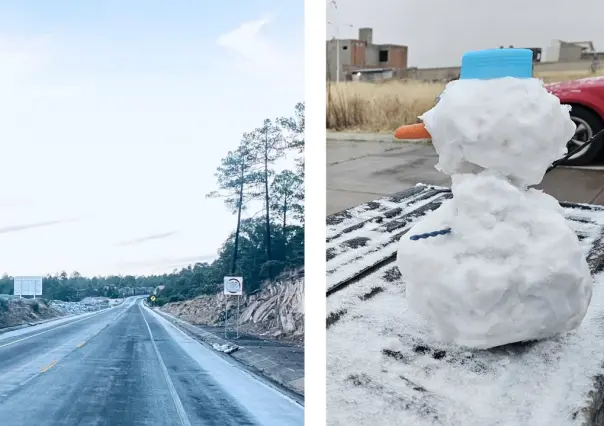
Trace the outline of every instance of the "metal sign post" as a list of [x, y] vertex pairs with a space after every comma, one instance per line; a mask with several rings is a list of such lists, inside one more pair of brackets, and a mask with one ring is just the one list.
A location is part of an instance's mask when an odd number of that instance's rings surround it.
[[227, 307], [228, 301], [228, 297], [229, 296], [225, 295], [225, 332], [225, 339], [227, 339], [227, 332], [228, 314]]
[[239, 337], [239, 327], [240, 309], [240, 300], [241, 296], [238, 295], [237, 298], [237, 311], [236, 328], [236, 332], [237, 340]]

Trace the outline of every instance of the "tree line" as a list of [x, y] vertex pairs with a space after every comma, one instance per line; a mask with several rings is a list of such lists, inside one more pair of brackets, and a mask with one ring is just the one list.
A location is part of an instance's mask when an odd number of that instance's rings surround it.
[[[210, 198], [223, 198], [226, 206], [237, 219], [231, 258], [230, 273], [244, 272], [247, 268], [247, 257], [238, 262], [240, 239], [243, 223], [241, 216], [251, 201], [261, 200], [263, 204], [264, 242], [265, 257], [258, 260], [262, 261], [260, 272], [263, 277], [272, 278], [284, 268], [290, 265], [294, 258], [286, 247], [292, 238], [297, 238], [304, 220], [304, 140], [305, 118], [304, 103], [297, 103], [294, 116], [275, 120], [265, 119], [262, 126], [244, 135], [237, 149], [228, 153], [221, 161], [216, 173], [218, 189], [206, 195]], [[286, 169], [278, 173], [273, 170], [276, 162], [286, 156], [289, 151], [298, 154], [294, 170]], [[270, 228], [279, 227], [276, 232]]]
[[[157, 276], [142, 277], [128, 276], [85, 277], [76, 271], [69, 275], [64, 271], [56, 274], [50, 274], [43, 278], [43, 293], [42, 297], [48, 299], [68, 301], [78, 301], [87, 297], [109, 297], [114, 298], [138, 294], [144, 294], [156, 285], [160, 285], [161, 277]], [[0, 294], [13, 294], [13, 278], [5, 274], [0, 279]]]
[[[166, 274], [146, 276], [131, 276], [84, 277], [76, 271], [69, 275], [65, 272], [43, 277], [43, 298], [77, 302], [86, 297], [120, 297], [144, 293], [163, 285], [157, 303], [185, 300], [203, 294], [213, 294], [220, 290], [224, 275], [238, 275], [244, 277], [244, 288], [247, 294], [258, 291], [263, 280], [272, 279], [284, 271], [301, 267], [304, 263], [304, 147], [305, 111], [303, 102], [295, 105], [294, 116], [263, 120], [262, 125], [250, 132], [244, 133], [237, 148], [227, 153], [216, 169], [217, 189], [207, 194], [207, 198], [221, 198], [234, 220], [234, 230], [219, 249], [217, 258], [211, 262], [197, 263]], [[13, 294], [13, 278], [5, 275], [0, 280], [0, 294]], [[276, 171], [279, 161], [290, 155], [296, 156], [293, 167]], [[243, 213], [258, 205], [263, 207], [244, 219]]]

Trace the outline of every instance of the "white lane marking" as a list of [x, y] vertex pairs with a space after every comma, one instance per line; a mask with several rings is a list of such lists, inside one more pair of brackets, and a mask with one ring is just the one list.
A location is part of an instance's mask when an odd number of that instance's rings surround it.
[[73, 321], [68, 322], [60, 325], [29, 336], [19, 339], [10, 342], [2, 345], [0, 347], [1, 348], [30, 339], [37, 336], [56, 330], [60, 328], [80, 322], [96, 316], [102, 313], [108, 312], [108, 308], [106, 311], [105, 309], [93, 314], [89, 315], [84, 318]]
[[604, 165], [596, 165], [592, 166], [559, 166], [562, 168], [572, 169], [581, 170], [602, 171], [604, 171]]
[[183, 405], [172, 381], [166, 366], [154, 340], [153, 335], [148, 322], [141, 307], [141, 304], [139, 304], [139, 309], [147, 327], [150, 336], [151, 342], [157, 357], [164, 376], [168, 386], [169, 390], [182, 425], [185, 426], [192, 426], [189, 420]]

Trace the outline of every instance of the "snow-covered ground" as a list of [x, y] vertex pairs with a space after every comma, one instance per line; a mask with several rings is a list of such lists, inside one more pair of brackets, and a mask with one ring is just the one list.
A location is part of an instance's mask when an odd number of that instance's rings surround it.
[[428, 188], [420, 184], [401, 193], [352, 208], [343, 213], [334, 215], [328, 218], [327, 231], [327, 292], [331, 291], [341, 283], [349, 279], [359, 270], [370, 267], [396, 252], [398, 239], [397, 235], [407, 231], [417, 218], [422, 217], [426, 211], [432, 210], [444, 200], [451, 197], [450, 189], [432, 186]]
[[[481, 425], [554, 425], [559, 426], [583, 424], [590, 414], [581, 410], [590, 406], [596, 376], [604, 372], [604, 273], [596, 273], [592, 300], [584, 320], [577, 330], [558, 337], [535, 342], [508, 345], [488, 350], [474, 350], [442, 343], [436, 339], [426, 321], [409, 309], [405, 295], [406, 287], [395, 264], [390, 262], [328, 297], [327, 380], [328, 424], [332, 426], [349, 425]], [[397, 232], [409, 228], [419, 217], [405, 214], [421, 205], [424, 201], [409, 202], [422, 197], [421, 191], [397, 203], [403, 208], [398, 212], [392, 199], [377, 200], [341, 215], [328, 226], [328, 250], [335, 254], [327, 265], [338, 274], [328, 274], [328, 289], [333, 287], [343, 278], [356, 276], [366, 267], [384, 260], [395, 253], [396, 244], [375, 245], [370, 241], [376, 234], [384, 242], [396, 232], [378, 231], [394, 221]], [[564, 211], [567, 222], [580, 238], [583, 252], [588, 254], [604, 231], [604, 210], [565, 206]], [[348, 248], [351, 235], [356, 239], [369, 238], [359, 249]], [[368, 246], [374, 247], [371, 262], [365, 262], [362, 254]], [[363, 220], [368, 220], [364, 226], [344, 232]], [[590, 267], [598, 266], [592, 251]], [[435, 194], [424, 187], [424, 194]], [[360, 254], [361, 260], [351, 261]]]

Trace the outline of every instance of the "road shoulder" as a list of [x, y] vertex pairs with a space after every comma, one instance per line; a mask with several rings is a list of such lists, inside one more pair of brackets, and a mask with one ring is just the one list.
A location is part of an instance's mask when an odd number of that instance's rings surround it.
[[[158, 309], [153, 309], [153, 311], [205, 346], [221, 356], [226, 357], [236, 362], [241, 368], [254, 375], [267, 384], [275, 388], [303, 406], [304, 402], [304, 369], [292, 369], [290, 364], [286, 364], [279, 357], [272, 357], [268, 354], [246, 345], [240, 346], [235, 339], [226, 339], [202, 328], [180, 319]], [[228, 348], [238, 348], [233, 352], [229, 352]]]

